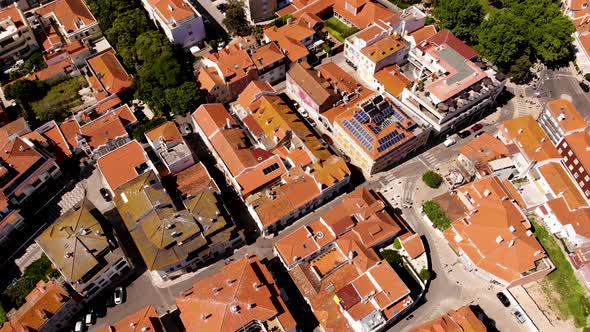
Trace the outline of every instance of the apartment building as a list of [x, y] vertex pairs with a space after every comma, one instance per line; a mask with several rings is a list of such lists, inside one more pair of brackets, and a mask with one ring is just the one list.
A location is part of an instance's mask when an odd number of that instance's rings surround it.
[[8, 320], [0, 330], [1, 332], [24, 331], [49, 332], [67, 329], [82, 309], [82, 307], [59, 281], [50, 278], [47, 282], [39, 281], [31, 292], [25, 298], [26, 302], [21, 306], [15, 310], [10, 311], [7, 316]]
[[480, 179], [491, 175], [496, 176], [503, 180], [509, 179], [514, 175], [516, 171], [514, 163], [511, 159], [512, 154], [507, 146], [497, 138], [487, 133], [483, 134], [471, 140], [460, 149], [460, 153], [457, 159], [457, 165], [465, 178], [469, 181], [475, 178]]
[[102, 32], [97, 21], [83, 0], [55, 0], [55, 1], [44, 4], [34, 9], [34, 16], [28, 20], [33, 19], [34, 25], [42, 29], [49, 35], [54, 37], [50, 38], [53, 41], [51, 49], [65, 46], [62, 41], [66, 44], [72, 44], [81, 41], [84, 43], [98, 39], [102, 36]]
[[90, 201], [86, 197], [62, 215], [42, 233], [35, 240], [56, 268], [75, 291], [83, 297], [83, 301], [89, 302], [106, 290], [112, 289], [125, 280], [132, 273], [132, 265], [127, 259], [117, 240], [114, 236], [111, 229], [105, 229], [108, 222]]
[[183, 138], [175, 123], [171, 121], [165, 123], [145, 133], [146, 140], [152, 149], [158, 156], [170, 174], [175, 174], [191, 166], [195, 163], [190, 149]]
[[537, 120], [540, 126], [551, 140], [554, 145], [556, 145], [562, 140], [564, 136], [585, 130], [588, 125], [584, 119], [576, 109], [574, 105], [569, 101], [565, 99], [556, 99], [548, 102], [547, 103], [539, 116]]
[[123, 332], [146, 331], [162, 332], [164, 329], [158, 313], [153, 305], [148, 305], [114, 323], [102, 327], [97, 330], [99, 332]]
[[346, 60], [357, 72], [361, 81], [370, 87], [375, 88], [372, 84], [374, 80], [374, 74], [378, 71], [387, 66], [395, 64], [402, 65], [406, 62], [410, 50], [409, 43], [404, 40], [396, 31], [390, 31], [393, 29], [385, 29], [378, 25], [373, 25], [347, 38], [345, 41], [344, 55]]
[[184, 48], [188, 48], [205, 39], [206, 35], [202, 16], [188, 0], [141, 0], [142, 4], [157, 27], [160, 28], [171, 42], [179, 45]]
[[563, 0], [563, 10], [566, 15], [570, 16], [576, 28], [576, 32], [574, 34], [575, 39], [573, 43], [577, 50], [576, 55], [576, 62], [583, 72], [584, 73], [590, 72], [590, 66], [587, 64], [590, 63], [590, 24], [588, 24], [590, 17], [590, 5], [587, 0]]
[[180, 312], [180, 318], [186, 331], [196, 331], [201, 330], [213, 332], [232, 331], [264, 331], [293, 332], [297, 331], [296, 323], [280, 295], [281, 291], [276, 284], [268, 268], [254, 255], [246, 255], [246, 257], [233, 262], [225, 266], [218, 272], [210, 276], [197, 281], [193, 286], [176, 298], [176, 303]]
[[201, 105], [192, 115], [196, 130], [216, 159], [218, 164], [225, 174], [228, 182], [232, 185], [244, 201], [248, 210], [265, 236], [272, 234], [325, 202], [329, 198], [334, 196], [348, 184], [350, 173], [343, 159], [334, 155], [322, 145], [320, 141], [278, 95], [262, 95], [247, 107], [249, 113], [243, 120], [243, 127], [234, 119], [221, 104], [211, 104]]
[[432, 126], [436, 135], [443, 135], [457, 129], [462, 124], [469, 123], [481, 116], [484, 110], [492, 104], [503, 89], [506, 79], [504, 75], [493, 70], [477, 59], [477, 53], [447, 30], [442, 30], [411, 50], [408, 59], [412, 66], [405, 73], [414, 73], [416, 83], [409, 88], [404, 89], [401, 98], [402, 102], [407, 105], [414, 115]]
[[465, 210], [464, 215], [458, 217], [443, 234], [465, 268], [484, 280], [497, 282], [506, 287], [518, 286], [542, 279], [555, 268], [542, 247], [533, 235], [531, 225], [523, 211], [516, 203], [515, 199], [511, 192], [502, 181], [495, 177], [487, 177], [467, 184], [457, 189], [450, 204], [460, 206]]
[[341, 97], [338, 90], [333, 87], [327, 79], [323, 78], [320, 72], [315, 70], [306, 62], [293, 64], [287, 73], [286, 82], [286, 87], [288, 92], [299, 105], [314, 118], [318, 117], [320, 113], [324, 112], [331, 108]]
[[284, 80], [285, 79], [287, 64], [288, 63], [287, 58], [283, 53], [277, 44], [273, 42], [270, 42], [265, 45], [263, 45], [251, 51], [250, 56], [256, 67], [259, 79], [260, 80], [274, 84]]
[[173, 279], [186, 272], [195, 270], [211, 260], [215, 260], [243, 243], [243, 237], [219, 207], [221, 204], [217, 193], [208, 189], [186, 195], [184, 202], [186, 209], [179, 210], [174, 206], [172, 198], [164, 188], [153, 170], [139, 175], [116, 189], [113, 200], [126, 228], [148, 269], [154, 272], [163, 280]]
[[244, 8], [246, 16], [251, 23], [255, 23], [274, 19], [277, 8], [277, 0], [249, 0], [244, 2]]
[[320, 30], [323, 26], [321, 19], [319, 21], [308, 15], [293, 19], [288, 19], [286, 24], [280, 27], [272, 26], [265, 28], [263, 37], [264, 42], [268, 43], [272, 41], [276, 42], [284, 54], [286, 55], [290, 62], [297, 62], [306, 61], [308, 55], [322, 45], [324, 41], [316, 39], [316, 32]]
[[385, 205], [375, 193], [363, 187], [359, 187], [315, 221], [294, 231], [276, 242], [274, 248], [275, 253], [287, 269], [295, 284], [317, 317], [323, 330], [344, 331], [379, 331], [393, 322], [412, 307], [417, 294], [412, 294], [406, 284], [388, 263], [377, 256], [377, 249], [392, 242], [397, 236], [410, 235], [398, 216], [392, 215], [385, 211]]
[[437, 318], [412, 329], [411, 332], [433, 332], [431, 331], [444, 332], [467, 331], [474, 332], [484, 332], [488, 331], [487, 327], [482, 321], [482, 317], [480, 317], [468, 306], [464, 306], [457, 309], [453, 309]]
[[587, 131], [582, 131], [567, 135], [555, 145], [559, 154], [569, 173], [581, 191], [587, 199], [590, 199], [590, 152], [587, 147], [590, 146], [590, 133]]
[[390, 100], [377, 93], [350, 106], [348, 110], [338, 116], [334, 125], [334, 135], [335, 141], [342, 150], [350, 158], [352, 163], [358, 166], [366, 176], [379, 172], [405, 158], [408, 154], [425, 145], [430, 134], [430, 129], [419, 125]]
[[22, 11], [16, 3], [0, 9], [0, 60], [2, 63], [2, 67], [8, 66], [18, 60], [26, 57], [39, 47], [30, 24], [26, 19]]
[[140, 175], [150, 171], [155, 170], [155, 167], [138, 141], [132, 140], [100, 157], [97, 161], [97, 167], [102, 177], [103, 185], [112, 193], [118, 188], [124, 184], [134, 179]]

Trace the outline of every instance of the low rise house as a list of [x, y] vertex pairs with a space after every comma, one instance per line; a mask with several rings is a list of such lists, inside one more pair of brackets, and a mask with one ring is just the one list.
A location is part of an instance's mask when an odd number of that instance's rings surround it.
[[0, 59], [3, 67], [7, 66], [30, 55], [33, 51], [40, 48], [36, 40], [31, 26], [25, 17], [23, 12], [17, 3], [13, 4], [0, 9]]
[[564, 136], [585, 130], [588, 126], [586, 122], [571, 102], [565, 99], [556, 99], [548, 102], [547, 103], [537, 120], [544, 131], [555, 145], [556, 145], [562, 140]]
[[305, 299], [309, 303], [323, 330], [328, 331], [377, 331], [390, 324], [403, 313], [411, 308], [416, 295], [412, 295], [406, 283], [385, 260], [380, 259], [375, 251], [392, 242], [397, 235], [408, 234], [398, 216], [390, 215], [385, 209], [385, 205], [375, 193], [360, 187], [343, 198], [342, 202], [330, 209], [317, 220], [292, 232], [275, 243], [274, 250]]
[[84, 199], [62, 215], [40, 235], [35, 241], [51, 261], [54, 266], [77, 293], [82, 296], [85, 302], [89, 302], [106, 290], [112, 289], [125, 280], [132, 271], [132, 266], [125, 256], [110, 228], [107, 228], [108, 222], [88, 199]]
[[444, 235], [449, 244], [458, 255], [460, 261], [464, 267], [484, 280], [495, 281], [506, 287], [512, 287], [530, 283], [541, 279], [556, 268], [532, 233], [531, 224], [522, 210], [516, 203], [510, 191], [502, 181], [495, 177], [487, 177], [457, 188], [454, 203], [461, 207], [465, 215], [452, 222], [451, 227], [444, 231]]
[[410, 153], [425, 145], [430, 134], [430, 128], [420, 125], [407, 115], [402, 108], [380, 94], [376, 93], [367, 98], [358, 100], [354, 103], [349, 105], [348, 109], [336, 118], [334, 125], [334, 134], [335, 141], [342, 150], [362, 171], [367, 176], [379, 172], [403, 159]]
[[501, 141], [488, 133], [484, 133], [479, 136], [471, 140], [460, 149], [460, 153], [457, 159], [457, 163], [465, 178], [469, 180], [475, 178], [480, 179], [491, 175], [496, 176], [502, 179], [508, 179], [512, 177], [516, 171], [514, 163], [510, 157], [512, 154], [507, 146]]
[[132, 84], [132, 79], [117, 58], [115, 52], [112, 48], [106, 50], [87, 58], [86, 61], [93, 76], [87, 76], [91, 86], [95, 91], [99, 100], [104, 98], [110, 95], [121, 94], [127, 90]]
[[165, 280], [177, 277], [185, 272], [195, 270], [211, 260], [217, 259], [243, 243], [243, 237], [220, 210], [218, 194], [208, 188], [187, 194], [183, 202], [187, 209], [177, 210], [171, 197], [167, 192], [153, 170], [138, 176], [116, 189], [113, 200], [124, 224], [148, 269], [160, 278]]
[[286, 24], [280, 27], [275, 26], [271, 26], [264, 29], [264, 42], [268, 43], [272, 41], [276, 42], [284, 54], [286, 55], [290, 62], [297, 62], [306, 61], [310, 52], [318, 48], [322, 44], [322, 40], [317, 40], [315, 32], [322, 28], [321, 19], [318, 21], [311, 19], [307, 15], [296, 19], [289, 19]]
[[250, 213], [265, 236], [270, 235], [315, 208], [340, 191], [348, 184], [350, 173], [344, 160], [330, 153], [319, 140], [279, 96], [263, 94], [247, 107], [249, 114], [243, 119], [244, 127], [238, 124], [221, 104], [211, 104], [201, 105], [192, 115], [196, 131], [213, 154], [227, 179], [244, 201]]
[[385, 29], [378, 25], [372, 25], [372, 26], [357, 33], [347, 38], [345, 42], [344, 56], [346, 60], [357, 72], [361, 80], [370, 87], [377, 88], [372, 84], [374, 80], [374, 74], [378, 71], [387, 66], [396, 64], [401, 66], [406, 62], [410, 50], [409, 43], [404, 40], [397, 32], [389, 28]]
[[38, 20], [39, 27], [46, 31], [51, 31], [56, 36], [52, 38], [58, 48], [62, 40], [67, 44], [71, 44], [80, 41], [87, 42], [95, 40], [102, 36], [102, 32], [97, 21], [83, 0], [56, 0], [42, 5], [34, 10], [34, 19]]
[[163, 332], [164, 330], [162, 323], [158, 314], [153, 305], [147, 305], [139, 310], [112, 324], [98, 329], [98, 332], [129, 332], [144, 331]]
[[205, 39], [206, 35], [202, 16], [188, 0], [141, 0], [142, 4], [157, 27], [162, 29], [167, 38], [173, 43], [180, 45], [181, 47], [188, 48]]
[[307, 62], [293, 64], [287, 73], [286, 82], [286, 87], [288, 92], [299, 105], [307, 112], [315, 118], [321, 113], [331, 108], [341, 97], [338, 91], [326, 79], [322, 77], [320, 72], [311, 68]]
[[402, 73], [399, 66], [394, 64], [395, 65], [387, 66], [376, 72], [373, 76], [373, 81], [371, 86], [375, 86], [379, 92], [386, 94], [391, 98], [399, 99], [401, 96], [405, 88], [409, 86], [410, 82], [411, 82], [409, 78]]
[[50, 332], [63, 330], [68, 328], [71, 323], [82, 308], [80, 304], [75, 301], [66, 288], [61, 283], [54, 279], [50, 279], [46, 282], [40, 280], [35, 287], [26, 297], [26, 301], [22, 306], [15, 310], [11, 310], [8, 314], [8, 321], [0, 330], [2, 332], [36, 331], [37, 332]]
[[148, 143], [152, 149], [158, 156], [166, 168], [169, 173], [174, 174], [179, 172], [191, 166], [195, 163], [190, 149], [183, 138], [175, 123], [171, 121], [169, 121], [145, 133]]
[[280, 295], [281, 291], [275, 283], [269, 269], [254, 255], [246, 255], [248, 256], [224, 266], [219, 272], [198, 281], [189, 289], [175, 299], [180, 312], [180, 318], [186, 331], [196, 331], [200, 330], [213, 332], [232, 331], [252, 331], [256, 330], [286, 332], [297, 332], [296, 324]]
[[250, 56], [256, 67], [259, 78], [261, 81], [265, 81], [274, 84], [284, 80], [286, 72], [287, 59], [277, 44], [273, 42], [270, 42], [265, 45], [263, 45], [251, 51]]
[[100, 157], [97, 161], [98, 170], [100, 171], [105, 188], [113, 192], [122, 185], [134, 179], [140, 175], [151, 170], [155, 170], [154, 166], [143, 149], [140, 143], [135, 140], [133, 140]]
[[482, 332], [488, 331], [488, 329], [478, 316], [475, 314], [471, 308], [466, 305], [455, 310], [452, 310], [433, 320], [412, 329], [411, 332], [431, 332], [435, 331], [440, 332], [454, 332], [459, 331]]
[[407, 105], [416, 117], [431, 125], [438, 136], [443, 135], [453, 130], [463, 124], [471, 122], [480, 116], [486, 108], [491, 106], [504, 87], [506, 79], [504, 75], [488, 67], [484, 63], [477, 59], [477, 53], [447, 30], [442, 30], [421, 43], [411, 50], [408, 59], [411, 66], [404, 73], [417, 73], [414, 84], [403, 91], [401, 98], [402, 102]]

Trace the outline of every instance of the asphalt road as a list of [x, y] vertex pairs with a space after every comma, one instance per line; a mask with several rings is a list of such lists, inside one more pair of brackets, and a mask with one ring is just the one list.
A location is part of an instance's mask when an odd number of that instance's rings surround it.
[[590, 107], [588, 106], [590, 103], [590, 94], [583, 91], [579, 85], [580, 82], [566, 67], [558, 70], [545, 70], [541, 72], [537, 90], [542, 94], [544, 100], [563, 98], [570, 99], [588, 123], [590, 121]]

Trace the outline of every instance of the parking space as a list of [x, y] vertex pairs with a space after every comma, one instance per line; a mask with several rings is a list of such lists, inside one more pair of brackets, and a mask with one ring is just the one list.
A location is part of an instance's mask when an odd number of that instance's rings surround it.
[[97, 209], [103, 213], [110, 210], [114, 208], [114, 204], [105, 200], [99, 191], [104, 187], [102, 180], [102, 178], [98, 169], [94, 169], [89, 177], [83, 180], [82, 185], [86, 190], [86, 194], [88, 199], [94, 204]]

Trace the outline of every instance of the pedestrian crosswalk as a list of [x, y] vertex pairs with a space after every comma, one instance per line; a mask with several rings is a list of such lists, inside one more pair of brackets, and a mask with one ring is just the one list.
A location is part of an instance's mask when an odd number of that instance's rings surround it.
[[441, 162], [434, 156], [429, 152], [424, 152], [419, 158], [430, 168], [436, 170], [440, 168]]

